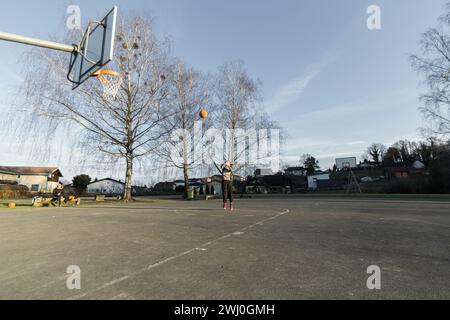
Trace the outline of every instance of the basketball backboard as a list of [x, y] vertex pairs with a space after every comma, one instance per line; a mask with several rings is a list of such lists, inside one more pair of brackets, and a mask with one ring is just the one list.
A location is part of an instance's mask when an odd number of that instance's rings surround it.
[[92, 21], [90, 22], [79, 46], [77, 52], [73, 52], [70, 63], [70, 67], [68, 75], [68, 79], [73, 83], [73, 89], [77, 88], [93, 74], [101, 69], [111, 61], [113, 60], [114, 54], [114, 47], [116, 30], [117, 14], [117, 8], [116, 6], [100, 21]]
[[357, 161], [356, 157], [348, 157], [346, 158], [337, 158], [336, 161], [336, 166], [338, 170], [345, 169], [352, 169], [357, 167], [356, 161]]

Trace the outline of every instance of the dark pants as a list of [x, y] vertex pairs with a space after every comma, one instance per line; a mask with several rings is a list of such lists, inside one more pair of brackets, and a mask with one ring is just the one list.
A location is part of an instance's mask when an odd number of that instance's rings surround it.
[[223, 202], [225, 203], [229, 198], [230, 202], [233, 202], [232, 187], [232, 182], [227, 180], [223, 180], [222, 184]]

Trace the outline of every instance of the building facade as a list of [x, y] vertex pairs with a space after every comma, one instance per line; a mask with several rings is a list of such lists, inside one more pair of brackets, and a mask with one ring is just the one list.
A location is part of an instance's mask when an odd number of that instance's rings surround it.
[[0, 166], [0, 181], [11, 182], [26, 186], [31, 192], [38, 193], [51, 193], [56, 187], [58, 185], [59, 179], [63, 177], [60, 171], [57, 167], [30, 167], [8, 166]]
[[307, 174], [307, 169], [303, 167], [289, 167], [285, 170], [285, 174], [291, 176], [306, 176]]
[[95, 181], [89, 184], [86, 191], [89, 194], [96, 195], [94, 194], [107, 195], [120, 195], [124, 193], [125, 187], [125, 183], [109, 178], [105, 178], [107, 179], [103, 179]]
[[317, 181], [322, 180], [329, 180], [330, 178], [330, 174], [328, 173], [322, 173], [324, 174], [320, 174], [312, 175], [307, 177], [308, 181], [308, 189], [311, 190], [315, 190], [318, 188]]

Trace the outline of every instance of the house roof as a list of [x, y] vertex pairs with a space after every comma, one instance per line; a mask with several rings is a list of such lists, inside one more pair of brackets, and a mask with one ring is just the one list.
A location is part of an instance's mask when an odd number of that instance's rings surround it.
[[328, 172], [315, 172], [315, 173], [308, 176], [308, 178], [313, 178], [321, 176], [328, 175], [329, 177], [330, 173]]
[[0, 173], [18, 175], [43, 175], [48, 176], [53, 174], [57, 174], [61, 177], [64, 177], [63, 176], [60, 171], [57, 167], [37, 167], [15, 166], [0, 166]]
[[155, 184], [155, 186], [170, 185], [174, 186], [173, 185], [176, 183], [172, 182], [159, 182]]
[[284, 171], [297, 171], [301, 170], [302, 171], [306, 171], [307, 169], [303, 167], [289, 167]]
[[122, 182], [111, 178], [105, 178], [103, 179], [97, 180], [90, 183], [87, 185], [90, 185], [94, 183], [105, 181], [110, 181], [124, 185], [126, 184]]

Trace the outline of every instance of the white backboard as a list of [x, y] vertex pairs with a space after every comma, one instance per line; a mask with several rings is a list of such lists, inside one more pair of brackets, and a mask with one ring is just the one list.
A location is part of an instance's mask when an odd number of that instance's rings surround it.
[[349, 157], [345, 158], [340, 158], [336, 159], [336, 166], [338, 170], [340, 170], [346, 168], [356, 168], [357, 164], [356, 163], [357, 160], [356, 157]]

